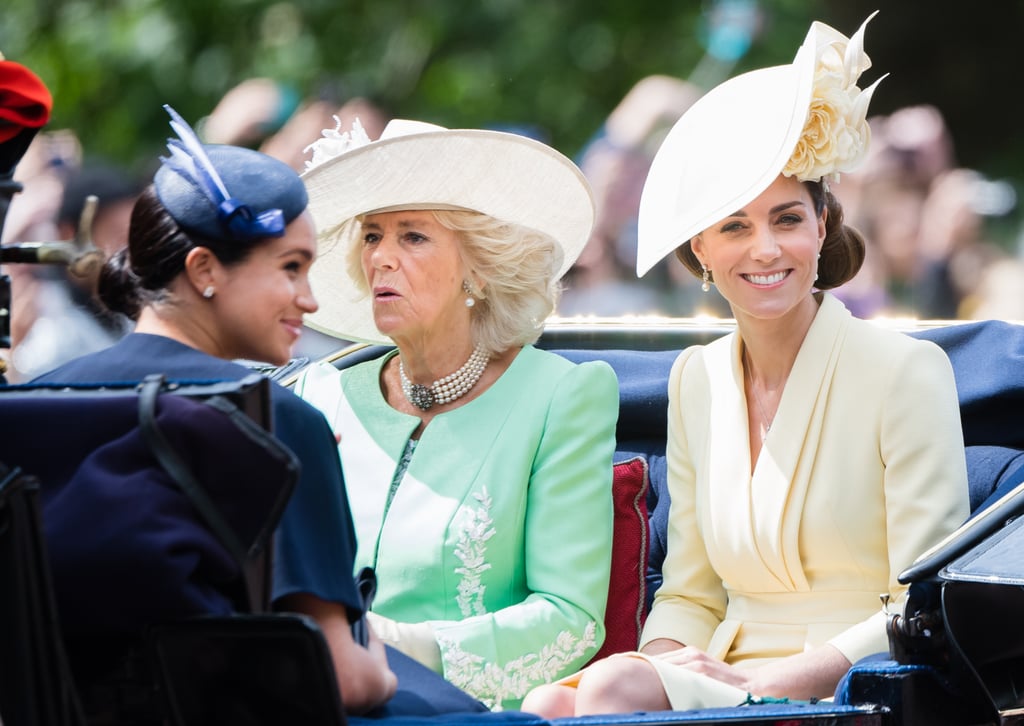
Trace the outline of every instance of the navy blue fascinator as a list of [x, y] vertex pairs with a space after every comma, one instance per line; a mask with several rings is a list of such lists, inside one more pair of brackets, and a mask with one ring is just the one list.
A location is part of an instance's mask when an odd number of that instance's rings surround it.
[[229, 145], [203, 145], [187, 122], [167, 104], [163, 106], [171, 117], [170, 125], [180, 138], [168, 140], [169, 156], [161, 157], [162, 164], [154, 178], [155, 190], [163, 206], [184, 230], [207, 238], [251, 241], [259, 238], [283, 236], [286, 225], [302, 213], [308, 202], [305, 186], [297, 173], [284, 162], [257, 151]]

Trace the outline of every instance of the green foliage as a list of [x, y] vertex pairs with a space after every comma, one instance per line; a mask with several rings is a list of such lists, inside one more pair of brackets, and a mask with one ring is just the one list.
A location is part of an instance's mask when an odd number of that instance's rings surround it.
[[417, 117], [452, 126], [520, 125], [536, 128], [567, 153], [575, 153], [600, 126], [605, 116], [634, 82], [650, 72], [687, 76], [704, 53], [694, 34], [702, 6], [697, 2], [638, 2], [634, 0], [602, 0], [430, 2], [423, 0], [296, 0], [289, 2], [255, 0], [6, 0], [0, 51], [34, 69], [54, 92], [55, 106], [51, 127], [74, 128], [88, 151], [130, 161], [153, 152], [168, 134], [161, 103], [169, 102], [194, 121], [209, 112], [224, 93], [246, 77], [267, 76], [296, 87], [306, 97], [326, 97], [339, 102], [356, 95], [371, 97], [397, 116]]
[[[761, 0], [762, 27], [748, 53], [734, 64], [702, 64], [710, 0], [172, 0], [4, 0], [0, 52], [33, 68], [50, 86], [56, 101], [51, 128], [74, 128], [87, 151], [132, 162], [155, 157], [169, 131], [160, 104], [171, 103], [190, 121], [207, 115], [225, 92], [247, 77], [267, 76], [294, 87], [301, 95], [342, 101], [356, 95], [371, 97], [394, 115], [428, 120], [448, 126], [517, 125], [534, 128], [567, 154], [576, 155], [628, 89], [643, 76], [656, 73], [688, 77], [698, 69], [712, 83], [729, 73], [790, 60], [811, 18], [822, 19], [849, 34], [878, 3], [874, 0]], [[1020, 143], [1014, 143], [1017, 113], [1011, 107], [982, 130], [979, 114], [988, 74], [978, 64], [1006, 45], [997, 62], [1013, 59], [1008, 33], [1019, 30], [1024, 0], [999, 3], [1000, 22], [986, 21], [984, 8], [965, 13], [952, 1], [908, 0], [885, 8], [869, 30], [868, 48], [893, 75], [876, 96], [877, 109], [884, 112], [905, 103], [937, 102], [950, 117], [961, 162], [1023, 178]]]

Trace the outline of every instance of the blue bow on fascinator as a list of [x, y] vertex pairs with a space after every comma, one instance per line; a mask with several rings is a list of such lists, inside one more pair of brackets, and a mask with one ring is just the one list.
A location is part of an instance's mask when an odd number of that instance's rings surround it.
[[308, 200], [305, 187], [297, 173], [284, 162], [257, 151], [229, 145], [203, 145], [187, 122], [171, 106], [163, 105], [171, 118], [170, 125], [180, 138], [168, 140], [169, 156], [161, 157], [162, 164], [154, 177], [154, 185], [161, 202], [178, 224], [187, 231], [211, 239], [252, 240], [265, 237], [281, 237], [288, 224], [305, 210]]

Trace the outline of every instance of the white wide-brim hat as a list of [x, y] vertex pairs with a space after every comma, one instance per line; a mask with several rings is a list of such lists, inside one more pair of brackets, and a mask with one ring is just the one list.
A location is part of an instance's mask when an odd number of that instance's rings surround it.
[[837, 117], [832, 134], [847, 133], [852, 143], [830, 146], [818, 160], [810, 159], [810, 175], [792, 174], [803, 181], [852, 170], [862, 160], [871, 135], [865, 120], [868, 103], [878, 81], [863, 92], [854, 85], [861, 72], [871, 66], [863, 50], [863, 31], [872, 14], [850, 40], [826, 24], [814, 22], [791, 64], [754, 70], [722, 82], [695, 102], [670, 130], [653, 161], [642, 192], [638, 220], [637, 276], [641, 276], [669, 254], [712, 225], [739, 210], [757, 198], [788, 166], [807, 126], [814, 103], [839, 101], [826, 109]]
[[518, 134], [488, 130], [450, 129], [415, 121], [395, 120], [388, 124], [378, 141], [369, 142], [359, 127], [343, 134], [325, 130], [324, 138], [313, 145], [315, 156], [302, 177], [309, 195], [309, 208], [320, 233], [327, 236], [310, 271], [310, 281], [320, 309], [306, 317], [306, 323], [314, 329], [342, 339], [374, 343], [391, 342], [375, 326], [370, 295], [363, 293], [349, 276], [346, 247], [332, 233], [338, 226], [360, 215], [409, 209], [474, 211], [550, 235], [560, 247], [563, 259], [556, 275], [559, 279], [576, 260], [591, 235], [596, 210], [590, 185], [574, 162], [546, 144]]

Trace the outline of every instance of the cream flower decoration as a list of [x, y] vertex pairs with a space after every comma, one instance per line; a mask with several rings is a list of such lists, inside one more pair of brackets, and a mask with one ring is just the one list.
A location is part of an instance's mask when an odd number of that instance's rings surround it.
[[339, 116], [333, 115], [336, 122], [335, 128], [325, 129], [321, 132], [322, 138], [315, 141], [303, 149], [304, 154], [312, 150], [313, 154], [311, 159], [306, 161], [305, 166], [307, 171], [319, 165], [344, 153], [371, 143], [370, 139], [358, 118], [354, 119], [351, 129], [345, 132], [340, 132], [341, 122]]
[[866, 20], [850, 39], [823, 23], [814, 23], [817, 41], [816, 60], [810, 108], [803, 132], [792, 155], [782, 173], [787, 176], [794, 176], [801, 181], [839, 180], [839, 173], [853, 171], [865, 157], [870, 141], [871, 133], [866, 118], [871, 97], [882, 77], [865, 90], [858, 88], [856, 84], [861, 74], [872, 65], [863, 48], [864, 30], [877, 11]]

